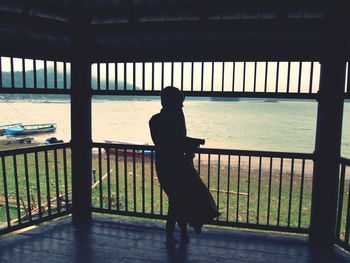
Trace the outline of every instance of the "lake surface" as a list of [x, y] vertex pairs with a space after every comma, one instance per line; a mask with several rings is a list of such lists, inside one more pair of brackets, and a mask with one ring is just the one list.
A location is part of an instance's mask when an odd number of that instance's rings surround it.
[[[184, 111], [187, 124], [188, 136], [203, 138], [207, 141], [205, 147], [217, 148], [280, 151], [312, 153], [314, 149], [317, 108], [317, 103], [308, 101], [282, 101], [278, 102], [250, 101], [228, 102], [196, 100], [186, 100], [184, 104]], [[151, 143], [148, 125], [148, 121], [152, 115], [160, 111], [160, 102], [156, 100], [148, 101], [94, 101], [92, 105], [93, 125], [93, 141], [102, 141], [106, 139], [124, 141], [144, 143]], [[0, 110], [1, 114], [0, 125], [4, 124], [20, 122], [28, 124], [56, 122], [58, 127], [56, 133], [33, 136], [39, 143], [47, 138], [54, 136], [65, 141], [70, 141], [70, 103], [44, 103], [20, 101], [10, 103], [6, 102], [0, 103]], [[350, 103], [345, 103], [344, 110], [343, 135], [342, 140], [342, 155], [350, 158]], [[3, 135], [0, 139], [6, 139]]]

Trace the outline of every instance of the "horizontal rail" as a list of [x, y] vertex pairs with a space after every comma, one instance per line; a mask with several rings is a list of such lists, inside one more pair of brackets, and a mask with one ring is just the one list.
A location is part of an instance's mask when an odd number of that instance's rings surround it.
[[27, 153], [40, 152], [47, 150], [61, 149], [70, 147], [70, 143], [55, 143], [57, 144], [44, 145], [36, 146], [21, 148], [5, 150], [1, 150], [0, 153], [0, 157]]
[[[240, 228], [251, 229], [256, 230], [271, 231], [291, 233], [304, 234], [308, 234], [310, 229], [306, 228], [283, 227], [281, 226], [261, 225], [241, 223], [231, 222], [222, 222], [221, 221], [217, 222], [209, 223], [209, 225], [220, 226], [224, 226]], [[96, 208], [92, 208], [92, 212], [97, 213], [109, 214], [116, 215], [129, 216], [139, 218], [160, 219], [164, 220], [167, 218], [166, 215], [162, 215], [145, 213], [138, 213], [122, 211], [116, 211], [105, 209]]]
[[[235, 98], [264, 98], [287, 99], [298, 99], [317, 100], [319, 94], [315, 93], [311, 94], [307, 93], [287, 93], [281, 92], [277, 93], [271, 92], [218, 92], [212, 91], [214, 92], [208, 91], [183, 91], [184, 95], [187, 97], [212, 97]], [[92, 90], [91, 93], [96, 96], [100, 95], [131, 96], [160, 96], [161, 91], [143, 90], [129, 90], [125, 91], [121, 90]]]
[[33, 226], [58, 218], [69, 215], [72, 212], [70, 208], [69, 210], [62, 212], [59, 214], [54, 214], [54, 215], [43, 218], [41, 218], [35, 219], [29, 222], [22, 223], [21, 225], [16, 225], [9, 228], [0, 229], [0, 236], [3, 235], [10, 233], [14, 231], [20, 230], [28, 227]]
[[340, 162], [344, 164], [345, 165], [350, 166], [350, 159], [342, 157], [340, 158]]
[[[197, 148], [195, 153], [207, 153], [207, 154], [211, 153], [229, 155], [255, 156], [278, 157], [284, 158], [288, 158], [313, 159], [314, 155], [309, 153], [300, 153], [286, 152], [264, 151], [238, 150], [226, 149], [210, 148]], [[155, 145], [145, 145], [127, 144], [123, 144], [103, 143], [95, 142], [91, 145], [94, 147], [100, 147], [104, 148], [106, 147], [122, 149], [139, 150], [156, 150]]]

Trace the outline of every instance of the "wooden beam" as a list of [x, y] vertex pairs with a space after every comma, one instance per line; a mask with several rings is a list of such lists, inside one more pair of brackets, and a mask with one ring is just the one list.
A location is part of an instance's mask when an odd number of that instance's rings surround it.
[[284, 19], [280, 20], [270, 19], [245, 19], [208, 21], [210, 20], [200, 21], [177, 21], [155, 22], [141, 22], [132, 24], [126, 23], [121, 23], [117, 24], [113, 23], [109, 24], [92, 24], [90, 27], [92, 36], [105, 35], [137, 35], [158, 34], [181, 33], [204, 32], [276, 32], [283, 31], [281, 32], [296, 31], [321, 30], [322, 28], [323, 20], [319, 18], [311, 19], [304, 18], [306, 19]]
[[0, 25], [5, 26], [9, 26], [22, 29], [28, 29], [32, 30], [45, 32], [56, 33], [67, 34], [67, 22], [60, 21], [52, 19], [22, 14], [23, 13], [16, 13], [5, 11], [0, 11]]
[[73, 221], [79, 225], [91, 222], [91, 190], [92, 158], [92, 138], [91, 94], [91, 66], [89, 56], [90, 40], [87, 28], [88, 28], [89, 20], [87, 15], [81, 8], [81, 1], [72, 1], [71, 30], [72, 53], [71, 62], [71, 80], [72, 84], [71, 93], [71, 121], [72, 179], [72, 203]]

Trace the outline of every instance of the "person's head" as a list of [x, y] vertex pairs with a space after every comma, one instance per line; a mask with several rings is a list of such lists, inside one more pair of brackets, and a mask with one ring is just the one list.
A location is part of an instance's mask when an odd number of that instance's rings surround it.
[[185, 98], [185, 97], [182, 91], [181, 92], [178, 88], [171, 86], [166, 86], [161, 92], [161, 104], [164, 109], [173, 110], [181, 109], [183, 106], [183, 102]]

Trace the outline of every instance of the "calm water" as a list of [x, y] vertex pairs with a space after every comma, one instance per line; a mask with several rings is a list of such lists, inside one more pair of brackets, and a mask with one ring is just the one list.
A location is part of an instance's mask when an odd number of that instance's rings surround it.
[[[296, 101], [283, 101], [278, 103], [258, 101], [225, 102], [213, 101], [193, 101], [187, 100], [184, 104], [184, 110], [187, 123], [188, 135], [206, 139], [206, 147], [259, 150], [302, 152], [312, 153], [314, 148], [317, 107], [316, 102]], [[146, 143], [151, 143], [148, 125], [149, 118], [160, 110], [160, 101], [93, 101], [93, 141], [101, 141], [105, 139]], [[0, 109], [1, 115], [0, 124], [19, 122], [28, 123], [35, 123], [56, 122], [58, 126], [57, 133], [50, 135], [33, 136], [39, 143], [49, 137], [54, 136], [65, 141], [70, 141], [70, 103], [48, 103], [14, 102], [12, 103], [0, 103]], [[342, 146], [342, 155], [350, 158], [350, 104], [346, 103], [344, 109], [344, 116]]]

